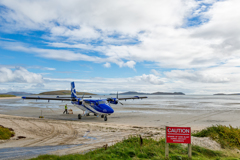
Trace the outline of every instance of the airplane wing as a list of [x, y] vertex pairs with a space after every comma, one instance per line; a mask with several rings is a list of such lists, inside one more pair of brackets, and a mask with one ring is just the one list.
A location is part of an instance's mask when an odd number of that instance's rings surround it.
[[118, 100], [122, 100], [133, 99], [138, 99], [149, 98], [145, 96], [142, 97], [138, 96], [134, 96], [134, 97], [120, 98], [118, 98]]
[[[56, 98], [72, 98], [68, 96], [69, 97], [56, 96]], [[83, 98], [92, 98], [92, 96], [86, 96], [88, 97], [84, 96]], [[79, 95], [79, 97], [80, 97], [80, 96]]]
[[60, 98], [46, 97], [42, 97], [36, 96], [38, 97], [22, 97], [22, 99], [29, 99], [44, 100], [53, 100], [68, 101], [77, 101], [77, 99], [73, 98]]

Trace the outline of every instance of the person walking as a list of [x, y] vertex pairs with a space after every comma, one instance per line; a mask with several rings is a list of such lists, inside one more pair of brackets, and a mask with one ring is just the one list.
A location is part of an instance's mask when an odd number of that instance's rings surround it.
[[66, 114], [68, 114], [67, 105], [66, 103], [65, 108], [65, 112], [64, 110], [63, 115], [66, 111]]

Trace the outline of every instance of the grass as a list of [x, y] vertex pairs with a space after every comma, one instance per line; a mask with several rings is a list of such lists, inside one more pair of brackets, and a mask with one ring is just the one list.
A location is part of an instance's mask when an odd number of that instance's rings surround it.
[[240, 129], [238, 128], [233, 128], [230, 124], [228, 128], [228, 126], [218, 125], [214, 125], [194, 134], [193, 135], [193, 136], [198, 137], [209, 137], [214, 140], [220, 144], [222, 148], [227, 148], [231, 149], [232, 148], [236, 148], [240, 149]]
[[0, 94], [0, 97], [17, 97], [14, 95], [2, 94]]
[[[36, 158], [31, 159], [34, 160], [44, 160], [48, 159], [57, 160], [98, 160], [121, 159], [131, 159], [135, 160], [140, 159], [160, 159], [165, 160], [165, 138], [158, 141], [154, 140], [150, 138], [143, 138], [143, 146], [140, 145], [140, 140], [138, 136], [133, 136], [126, 139], [121, 142], [116, 143], [115, 145], [111, 146], [106, 149], [105, 148], [101, 148], [88, 152], [84, 154], [76, 154], [60, 156], [54, 155], [42, 155]], [[229, 157], [220, 151], [215, 151], [207, 149], [197, 146], [192, 146], [192, 159], [234, 159], [234, 157]], [[188, 159], [187, 148], [180, 144], [169, 144], [169, 153], [170, 159], [175, 160], [184, 160]]]
[[12, 131], [11, 131], [7, 128], [0, 126], [0, 140], [5, 140], [9, 139], [13, 136], [16, 134]]

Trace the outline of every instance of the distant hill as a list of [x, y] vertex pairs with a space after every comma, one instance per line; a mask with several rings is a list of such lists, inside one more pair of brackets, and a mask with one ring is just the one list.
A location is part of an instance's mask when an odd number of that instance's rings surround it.
[[184, 93], [180, 92], [172, 92], [174, 93], [170, 92], [154, 92], [156, 93], [152, 93], [152, 95], [186, 95]]
[[240, 93], [227, 94], [222, 93], [218, 93], [216, 94], [212, 94], [215, 95], [240, 95]]
[[28, 95], [32, 95], [32, 93], [22, 92], [9, 92], [5, 93], [0, 93], [0, 95], [4, 95], [2, 94], [9, 95], [13, 95], [17, 96]]
[[[71, 91], [67, 90], [59, 90], [57, 91], [52, 91], [39, 93], [38, 95], [71, 95]], [[95, 94], [86, 92], [77, 92], [77, 95], [83, 95], [85, 93], [85, 95], [97, 95]]]
[[17, 97], [14, 95], [4, 94], [0, 94], [0, 97]]
[[[133, 91], [128, 91], [130, 92], [119, 93], [119, 95], [186, 95], [184, 93], [180, 92], [172, 92], [174, 93], [170, 92], [162, 92], [148, 93], [137, 92]], [[116, 93], [112, 93], [109, 95], [116, 95]]]
[[[136, 92], [134, 91], [128, 91], [130, 92], [119, 93], [119, 95], [146, 95], [147, 93]], [[116, 95], [116, 93], [111, 93], [113, 94], [109, 94], [112, 95]]]

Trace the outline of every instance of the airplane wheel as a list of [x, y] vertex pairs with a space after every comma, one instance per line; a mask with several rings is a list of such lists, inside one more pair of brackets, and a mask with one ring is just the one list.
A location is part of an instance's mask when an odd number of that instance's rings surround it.
[[95, 114], [94, 112], [94, 116], [97, 116], [96, 112]]
[[104, 121], [107, 121], [107, 116], [105, 116], [104, 119]]
[[86, 116], [90, 116], [89, 112]]
[[101, 118], [104, 118], [104, 115], [101, 115]]
[[81, 114], [78, 114], [78, 119], [81, 119]]

